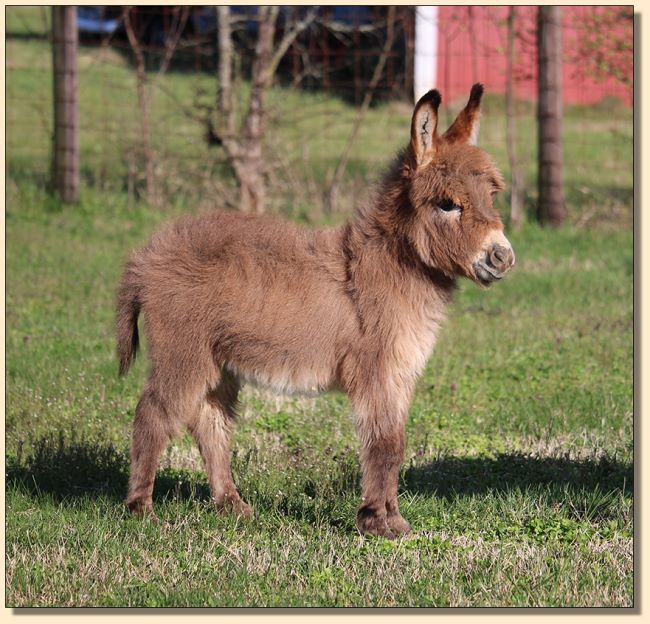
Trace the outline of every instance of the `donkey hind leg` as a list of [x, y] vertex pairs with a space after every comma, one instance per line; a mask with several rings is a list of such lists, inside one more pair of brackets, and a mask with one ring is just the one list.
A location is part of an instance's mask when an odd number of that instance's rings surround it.
[[231, 512], [240, 517], [249, 517], [252, 513], [251, 507], [242, 501], [236, 489], [232, 476], [230, 464], [230, 437], [235, 415], [235, 408], [239, 387], [238, 381], [225, 371], [219, 385], [207, 392], [202, 402], [196, 420], [188, 427], [197, 443], [205, 465], [213, 500], [220, 512]]
[[178, 432], [168, 411], [167, 407], [161, 397], [148, 383], [137, 405], [133, 428], [133, 436], [131, 450], [131, 469], [128, 488], [127, 505], [132, 514], [155, 517], [152, 504], [152, 495], [156, 470], [162, 452], [169, 442]]

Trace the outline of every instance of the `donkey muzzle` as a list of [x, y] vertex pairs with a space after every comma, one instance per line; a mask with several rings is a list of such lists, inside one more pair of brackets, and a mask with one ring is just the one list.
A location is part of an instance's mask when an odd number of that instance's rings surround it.
[[504, 237], [503, 241], [493, 243], [483, 252], [479, 256], [473, 264], [474, 273], [482, 285], [486, 286], [495, 281], [502, 279], [507, 272], [511, 269], [515, 262], [515, 256], [511, 246]]

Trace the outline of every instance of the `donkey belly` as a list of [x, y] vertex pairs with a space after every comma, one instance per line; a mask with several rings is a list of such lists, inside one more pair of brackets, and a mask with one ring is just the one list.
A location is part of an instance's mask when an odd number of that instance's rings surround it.
[[326, 297], [310, 296], [308, 292], [295, 296], [286, 291], [280, 295], [276, 293], [265, 293], [255, 305], [242, 305], [241, 300], [222, 307], [221, 323], [223, 331], [216, 337], [213, 350], [217, 364], [223, 366], [239, 377], [243, 381], [281, 393], [296, 393], [313, 395], [332, 388], [336, 383], [337, 362], [340, 356], [338, 352], [345, 330], [346, 313], [343, 306], [337, 305], [337, 296]]
[[302, 346], [291, 340], [267, 335], [255, 337], [249, 335], [245, 341], [238, 341], [234, 349], [225, 349], [221, 355], [218, 343], [215, 348], [217, 363], [236, 375], [241, 381], [282, 394], [300, 394], [315, 395], [333, 387], [336, 368], [335, 362], [336, 358], [333, 344], [314, 344]]
[[224, 365], [225, 369], [234, 374], [242, 384], [249, 384], [259, 388], [269, 390], [277, 394], [297, 394], [307, 396], [315, 396], [333, 387], [330, 375], [325, 371], [321, 375], [314, 371], [297, 371], [287, 368], [279, 370], [270, 370], [259, 367], [241, 366], [229, 362]]

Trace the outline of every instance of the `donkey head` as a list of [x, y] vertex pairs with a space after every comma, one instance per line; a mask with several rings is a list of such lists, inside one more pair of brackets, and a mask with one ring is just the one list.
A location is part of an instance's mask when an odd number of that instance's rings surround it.
[[422, 261], [452, 277], [464, 276], [484, 287], [502, 278], [513, 265], [515, 258], [511, 245], [504, 235], [502, 222], [492, 203], [493, 194], [504, 189], [503, 178], [490, 157], [476, 146], [480, 119], [480, 102], [483, 91], [483, 85], [475, 84], [472, 88], [468, 103], [445, 133], [439, 136], [437, 132], [438, 113], [441, 97], [437, 90], [430, 91], [418, 101], [412, 117], [410, 146], [407, 150], [407, 159], [410, 182], [409, 189], [409, 202], [414, 212], [414, 227], [411, 232], [412, 242]]

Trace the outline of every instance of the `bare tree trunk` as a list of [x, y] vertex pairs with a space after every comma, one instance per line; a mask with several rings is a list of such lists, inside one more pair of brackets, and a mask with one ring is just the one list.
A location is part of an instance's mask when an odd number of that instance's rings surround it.
[[264, 213], [266, 196], [264, 179], [263, 144], [266, 121], [265, 96], [273, 76], [270, 71], [270, 67], [276, 23], [279, 10], [279, 6], [259, 6], [259, 15], [258, 36], [252, 68], [251, 90], [249, 102], [249, 109], [244, 123], [243, 136], [243, 145], [236, 168], [240, 187], [240, 203], [242, 212]]
[[380, 79], [389, 54], [392, 48], [394, 40], [395, 12], [395, 6], [389, 6], [387, 17], [387, 30], [386, 39], [372, 77], [367, 89], [352, 130], [340, 158], [325, 197], [325, 211], [328, 215], [335, 211], [338, 203], [338, 193], [341, 181], [346, 168], [352, 150], [370, 105], [375, 90]]
[[132, 25], [131, 15], [132, 7], [124, 8], [124, 25], [130, 45], [134, 53], [136, 69], [137, 94], [140, 113], [140, 121], [142, 148], [145, 165], [145, 171], [147, 202], [153, 206], [158, 206], [158, 196], [155, 177], [153, 150], [151, 144], [149, 101], [147, 93], [147, 82], [145, 62], [141, 47]]
[[537, 211], [537, 218], [540, 223], [549, 223], [554, 226], [559, 226], [564, 220], [566, 216], [563, 187], [563, 163], [561, 123], [562, 117], [562, 90], [561, 79], [562, 67], [561, 44], [561, 7], [548, 5], [538, 7], [538, 121], [539, 143], [538, 163], [539, 171], [539, 197]]
[[218, 87], [219, 127], [218, 142], [222, 144], [233, 169], [239, 191], [239, 209], [243, 212], [262, 213], [265, 208], [264, 180], [262, 174], [262, 142], [264, 127], [264, 111], [265, 69], [271, 52], [278, 9], [277, 7], [259, 7], [258, 36], [252, 70], [252, 79], [249, 110], [244, 123], [244, 128], [237, 136], [232, 77], [233, 59], [232, 26], [229, 6], [218, 6], [218, 36], [219, 42]]
[[514, 82], [513, 70], [514, 60], [515, 17], [516, 7], [510, 6], [508, 11], [507, 26], [507, 55], [506, 84], [506, 133], [507, 149], [511, 172], [511, 205], [510, 220], [513, 227], [518, 228], [522, 225], [524, 217], [523, 205], [524, 189], [520, 168], [517, 160], [515, 142]]
[[260, 6], [258, 16], [258, 35], [252, 67], [251, 86], [247, 113], [239, 133], [236, 128], [236, 111], [234, 105], [232, 78], [233, 54], [230, 10], [228, 6], [219, 6], [218, 11], [219, 64], [218, 68], [219, 88], [218, 104], [220, 115], [219, 131], [215, 141], [223, 146], [234, 171], [239, 191], [239, 205], [242, 212], [264, 213], [266, 205], [265, 165], [263, 155], [266, 124], [266, 94], [271, 84], [280, 61], [298, 35], [315, 19], [317, 9], [312, 9], [305, 19], [288, 28], [278, 46], [274, 50], [274, 40], [279, 6]]
[[52, 33], [54, 101], [54, 137], [52, 169], [54, 187], [64, 202], [78, 202], [80, 177], [79, 166], [79, 154], [77, 80], [76, 70], [77, 42], [76, 7], [72, 6], [53, 6], [52, 11]]
[[221, 118], [219, 132], [223, 141], [234, 139], [235, 131], [235, 111], [233, 105], [232, 78], [233, 57], [231, 23], [229, 6], [219, 5], [217, 9], [218, 17], [218, 41], [219, 53], [218, 76], [218, 106]]

